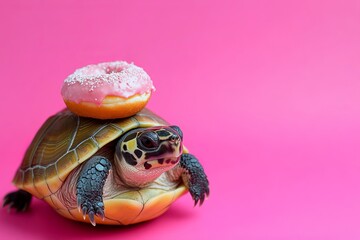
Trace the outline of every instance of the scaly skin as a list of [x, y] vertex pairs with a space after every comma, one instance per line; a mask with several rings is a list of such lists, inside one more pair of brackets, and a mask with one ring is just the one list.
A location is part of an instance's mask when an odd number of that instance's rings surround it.
[[209, 182], [203, 168], [198, 160], [194, 155], [190, 154], [182, 154], [180, 162], [180, 168], [183, 169], [182, 176], [183, 180], [185, 184], [188, 188], [191, 195], [195, 203], [195, 207], [199, 203], [200, 207], [203, 203], [206, 197], [209, 196]]
[[79, 177], [77, 181], [77, 193], [76, 191], [78, 208], [82, 213], [85, 220], [87, 214], [91, 223], [94, 227], [96, 225], [94, 217], [96, 215], [103, 219], [104, 219], [103, 188], [111, 167], [110, 161], [103, 157], [99, 156], [93, 156], [90, 160], [86, 162], [81, 171]]

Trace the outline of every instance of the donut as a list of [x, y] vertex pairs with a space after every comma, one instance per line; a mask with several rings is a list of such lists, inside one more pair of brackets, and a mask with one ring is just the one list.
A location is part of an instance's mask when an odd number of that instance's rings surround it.
[[61, 92], [64, 101], [69, 110], [80, 116], [101, 119], [108, 119], [123, 118], [131, 116], [135, 114], [145, 107], [150, 98], [152, 93], [155, 89], [152, 81], [147, 73], [141, 68], [132, 63], [128, 63], [124, 61], [116, 61], [89, 65], [79, 69], [65, 79], [62, 87]]

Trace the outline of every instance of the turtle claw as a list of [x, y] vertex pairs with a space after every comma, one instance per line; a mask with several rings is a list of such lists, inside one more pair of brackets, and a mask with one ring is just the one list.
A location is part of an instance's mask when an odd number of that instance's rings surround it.
[[105, 220], [105, 216], [104, 211], [103, 209], [99, 208], [97, 211], [96, 215], [102, 219], [103, 222]]
[[6, 207], [5, 206], [10, 204], [11, 202], [8, 196], [5, 196], [2, 206], [2, 207]]
[[196, 207], [199, 203], [199, 208], [204, 202], [206, 197], [210, 196], [209, 195], [206, 191], [204, 192], [195, 192], [191, 190], [189, 190], [192, 197], [194, 201], [194, 207]]
[[198, 205], [198, 203], [200, 207], [204, 202], [205, 198], [209, 195], [209, 182], [203, 168], [197, 159], [193, 155], [189, 154], [183, 154], [180, 161], [180, 165], [184, 170], [184, 174], [183, 179], [185, 179], [185, 183], [188, 187], [190, 193], [194, 201], [194, 207]]
[[199, 206], [202, 206], [203, 202], [204, 204], [205, 199], [208, 195], [208, 192], [206, 192], [200, 196], [195, 196], [194, 199], [194, 207], [198, 206], [196, 205], [199, 204]]
[[201, 198], [199, 199], [195, 202], [195, 206], [194, 207], [198, 206], [197, 205], [198, 203], [200, 207], [203, 203], [205, 198]]
[[27, 203], [25, 203], [23, 207], [23, 208], [19, 211], [24, 212], [28, 209], [29, 204]]
[[32, 195], [29, 193], [23, 190], [19, 190], [17, 191], [11, 192], [4, 197], [3, 206], [4, 207], [8, 206], [7, 207], [9, 212], [12, 210], [10, 209], [14, 209], [18, 212], [23, 212], [27, 210], [31, 201]]
[[204, 195], [203, 193], [202, 196], [201, 195], [199, 206], [203, 206], [202, 205], [207, 197], [209, 197], [209, 190], [208, 185], [205, 189]]
[[79, 212], [81, 212], [81, 210], [80, 206], [82, 202], [82, 198], [79, 194], [77, 197], [77, 204]]
[[95, 215], [94, 217], [94, 212], [92, 211], [91, 210], [88, 214], [90, 222], [93, 226], [96, 226], [95, 217], [94, 219]]
[[81, 211], [83, 215], [83, 218], [85, 221], [87, 212], [87, 207], [85, 206], [84, 206]]
[[97, 216], [103, 220], [105, 219], [104, 210], [104, 206], [103, 202], [99, 202], [103, 200], [101, 199], [85, 200], [85, 198], [78, 197], [78, 201], [79, 205], [78, 204], [78, 209], [82, 214], [84, 221], [86, 218], [86, 216], [88, 216], [90, 223], [94, 226], [96, 226], [95, 216]]
[[[198, 205], [198, 203], [200, 207], [204, 202], [206, 197], [208, 197], [209, 193], [208, 182], [206, 178], [206, 181], [198, 181], [194, 183], [190, 183], [189, 186], [189, 191], [194, 201], [194, 207]], [[205, 180], [204, 178], [203, 180]]]
[[14, 203], [12, 202], [11, 202], [3, 206], [4, 207], [7, 205], [8, 205], [7, 209], [7, 213], [10, 213], [11, 211], [14, 207]]

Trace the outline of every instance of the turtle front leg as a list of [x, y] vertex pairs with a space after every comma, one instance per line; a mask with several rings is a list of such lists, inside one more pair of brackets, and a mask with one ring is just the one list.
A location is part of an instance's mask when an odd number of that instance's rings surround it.
[[76, 193], [77, 197], [77, 204], [79, 209], [82, 213], [85, 219], [87, 214], [92, 225], [95, 226], [96, 224], [94, 217], [96, 215], [103, 219], [104, 219], [104, 215], [103, 190], [104, 185], [108, 175], [111, 168], [111, 164], [109, 160], [103, 157], [99, 156], [94, 156], [85, 163], [80, 173], [79, 177], [77, 181]]
[[209, 182], [203, 168], [197, 158], [191, 154], [185, 153], [181, 155], [180, 163], [178, 166], [178, 170], [180, 170], [181, 176], [185, 185], [186, 185], [194, 201], [196, 206], [199, 201], [200, 206], [202, 205], [205, 199], [209, 194]]

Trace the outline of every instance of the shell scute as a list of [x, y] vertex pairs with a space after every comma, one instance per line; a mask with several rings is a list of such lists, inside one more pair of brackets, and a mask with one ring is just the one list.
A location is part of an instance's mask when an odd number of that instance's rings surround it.
[[123, 130], [118, 128], [118, 127], [113, 124], [108, 124], [102, 128], [94, 135], [94, 139], [95, 139], [99, 146], [103, 146], [109, 142], [109, 139], [113, 139], [115, 137], [113, 136], [121, 135], [123, 132]]
[[69, 173], [79, 164], [78, 157], [74, 149], [67, 154], [62, 157], [58, 160], [56, 162], [56, 167], [58, 171], [58, 176], [62, 182], [63, 181], [64, 181]]
[[46, 182], [46, 170], [47, 169], [38, 167], [33, 170], [34, 176], [33, 183], [34, 181], [34, 186], [36, 189], [36, 190], [40, 196], [47, 196], [51, 194], [51, 192]]
[[33, 141], [35, 144], [30, 146], [28, 151], [31, 152], [29, 159], [25, 157], [24, 162], [31, 162], [30, 166], [46, 166], [53, 163], [67, 152], [70, 144], [71, 144], [74, 131], [77, 127], [78, 121], [76, 116], [68, 114], [58, 114], [53, 117], [55, 121], [48, 120], [52, 122], [45, 130], [43, 126], [39, 132], [35, 137]]
[[79, 164], [83, 162], [96, 153], [99, 149], [99, 147], [97, 143], [94, 139], [90, 138], [88, 138], [76, 147], [75, 150], [79, 160]]
[[50, 189], [51, 193], [54, 193], [61, 187], [62, 183], [61, 181], [58, 177], [57, 170], [55, 164], [51, 164], [53, 165], [48, 166], [45, 171], [45, 180]]
[[139, 122], [133, 117], [125, 119], [124, 119], [120, 121], [112, 122], [113, 126], [117, 128], [123, 132], [125, 132], [131, 129], [132, 129], [136, 128], [140, 126]]

